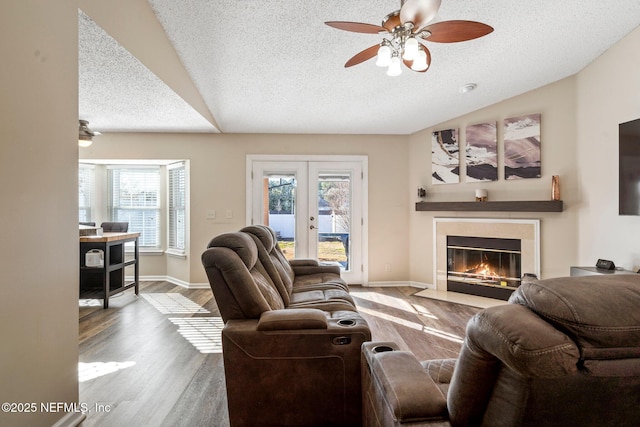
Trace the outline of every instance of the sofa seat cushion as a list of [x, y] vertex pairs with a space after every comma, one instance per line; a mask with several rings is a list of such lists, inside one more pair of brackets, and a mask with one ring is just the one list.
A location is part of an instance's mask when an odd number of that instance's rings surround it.
[[434, 360], [422, 361], [421, 365], [429, 375], [444, 396], [447, 396], [449, 387], [455, 366], [456, 362], [456, 359], [438, 359]]
[[314, 308], [330, 312], [341, 311], [357, 311], [355, 303], [350, 295], [344, 291], [340, 290], [314, 290], [310, 291], [293, 292], [291, 295], [291, 302], [286, 308]]
[[315, 273], [300, 275], [296, 275], [293, 284], [294, 289], [299, 286], [306, 285], [315, 285], [325, 283], [334, 283], [343, 284], [345, 283], [339, 276], [334, 273], [319, 272]]
[[640, 281], [640, 275], [625, 275], [574, 277], [557, 278], [524, 283], [511, 295], [510, 302], [526, 306], [559, 329], [565, 331], [577, 343], [583, 359], [612, 359], [640, 357]]
[[315, 290], [295, 290], [291, 295], [291, 304], [306, 303], [314, 301], [319, 301], [336, 300], [345, 301], [355, 305], [353, 298], [345, 291], [337, 289], [317, 289]]

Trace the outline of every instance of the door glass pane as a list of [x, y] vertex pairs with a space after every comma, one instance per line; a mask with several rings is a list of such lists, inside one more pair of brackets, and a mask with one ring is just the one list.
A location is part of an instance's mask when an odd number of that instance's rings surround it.
[[291, 259], [295, 258], [295, 234], [296, 178], [295, 174], [271, 173], [266, 173], [263, 177], [263, 224], [271, 227], [276, 233], [279, 245], [287, 259]]
[[318, 175], [318, 219], [317, 223], [318, 231], [318, 243], [317, 252], [319, 261], [327, 263], [334, 263], [340, 265], [343, 270], [349, 270], [350, 225], [351, 215], [350, 207], [351, 195], [351, 179], [350, 174], [322, 173]]

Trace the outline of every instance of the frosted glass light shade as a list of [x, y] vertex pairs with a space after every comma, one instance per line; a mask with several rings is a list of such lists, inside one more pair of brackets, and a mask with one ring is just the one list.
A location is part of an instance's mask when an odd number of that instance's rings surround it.
[[417, 40], [415, 38], [411, 37], [406, 40], [404, 48], [403, 58], [406, 60], [413, 60], [416, 56], [418, 53], [419, 48], [418, 50], [419, 45]]
[[411, 69], [415, 71], [423, 71], [427, 69], [428, 67], [427, 61], [427, 57], [426, 53], [422, 50], [419, 50], [415, 57], [411, 66]]
[[383, 45], [378, 49], [376, 65], [382, 67], [386, 67], [390, 65], [391, 61], [391, 50], [388, 45]]
[[389, 66], [387, 71], [387, 75], [393, 77], [398, 76], [402, 73], [400, 57], [394, 56], [395, 57], [391, 58], [391, 62]]

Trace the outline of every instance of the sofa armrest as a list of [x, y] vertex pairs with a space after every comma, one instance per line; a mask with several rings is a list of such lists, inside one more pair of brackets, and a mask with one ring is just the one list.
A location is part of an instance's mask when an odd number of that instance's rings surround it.
[[340, 267], [336, 265], [324, 265], [320, 264], [314, 265], [303, 264], [297, 265], [291, 264], [293, 271], [296, 276], [302, 276], [306, 275], [323, 273], [324, 274], [334, 274], [339, 277], [341, 272]]
[[377, 354], [370, 358], [373, 381], [382, 393], [388, 407], [397, 421], [402, 423], [419, 421], [440, 420], [447, 420], [447, 403], [446, 398], [420, 363], [411, 353], [400, 351], [390, 351]]
[[317, 260], [315, 259], [291, 259], [293, 260], [289, 260], [290, 265], [295, 268], [297, 266], [318, 266], [319, 264]]
[[260, 317], [257, 326], [257, 331], [297, 330], [306, 329], [327, 329], [328, 324], [326, 315], [321, 310], [313, 309], [285, 309], [283, 310], [275, 310], [263, 312]]

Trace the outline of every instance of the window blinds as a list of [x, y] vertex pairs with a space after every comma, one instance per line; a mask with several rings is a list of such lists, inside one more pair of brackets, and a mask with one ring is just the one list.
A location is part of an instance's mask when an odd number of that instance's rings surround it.
[[185, 247], [186, 223], [186, 179], [185, 162], [180, 162], [168, 166], [168, 248], [180, 251], [184, 251]]
[[94, 193], [95, 169], [95, 165], [83, 164], [79, 164], [79, 199], [78, 203], [79, 209], [79, 222], [88, 222], [92, 221], [92, 212], [91, 212]]
[[112, 221], [122, 222], [129, 222], [129, 231], [140, 233], [139, 243], [140, 247], [160, 247], [160, 168], [156, 166], [148, 167], [137, 166], [133, 167], [125, 167], [109, 166], [107, 170], [108, 180], [108, 207]]

